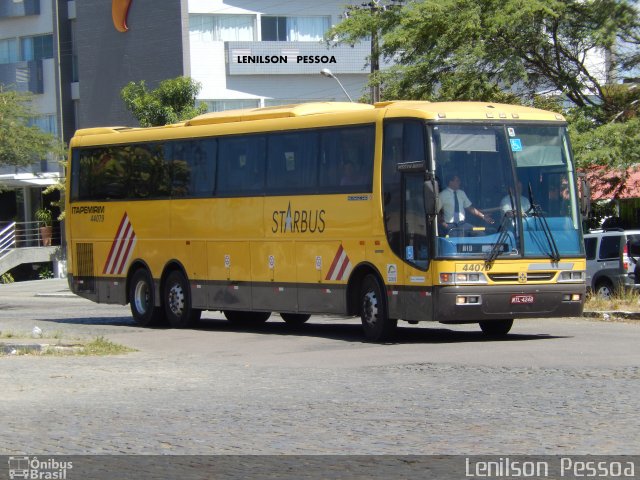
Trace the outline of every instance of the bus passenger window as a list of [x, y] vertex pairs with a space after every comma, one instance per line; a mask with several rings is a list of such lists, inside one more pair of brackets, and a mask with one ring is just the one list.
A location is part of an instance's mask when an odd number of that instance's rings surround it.
[[240, 195], [252, 193], [257, 194], [262, 193], [264, 186], [265, 156], [265, 137], [256, 135], [236, 138], [232, 137], [218, 139], [218, 174], [216, 180], [216, 193], [224, 195]]
[[321, 133], [320, 150], [320, 190], [325, 193], [338, 192], [372, 192], [374, 143], [374, 127], [369, 125], [353, 127], [345, 127], [338, 129], [325, 130]]
[[268, 136], [267, 169], [267, 194], [279, 194], [300, 192], [311, 193], [316, 191], [317, 183], [318, 141], [318, 133], [314, 131], [305, 132], [301, 131], [296, 133], [276, 134]]
[[166, 156], [169, 160], [172, 182], [171, 197], [176, 198], [201, 197], [213, 196], [214, 180], [216, 153], [214, 139], [171, 142], [166, 145]]

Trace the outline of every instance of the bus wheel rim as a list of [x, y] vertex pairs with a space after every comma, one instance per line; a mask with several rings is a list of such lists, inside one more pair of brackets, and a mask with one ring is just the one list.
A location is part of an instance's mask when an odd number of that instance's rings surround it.
[[168, 299], [168, 303], [171, 310], [173, 314], [179, 317], [182, 315], [184, 308], [184, 292], [182, 288], [179, 284], [174, 284], [169, 291]]
[[141, 281], [137, 283], [134, 294], [134, 301], [136, 309], [139, 313], [144, 314], [148, 311], [149, 305], [149, 289], [145, 281]]
[[378, 315], [378, 301], [375, 292], [371, 291], [366, 293], [364, 298], [363, 313], [363, 317], [366, 323], [371, 326], [374, 326], [376, 323]]

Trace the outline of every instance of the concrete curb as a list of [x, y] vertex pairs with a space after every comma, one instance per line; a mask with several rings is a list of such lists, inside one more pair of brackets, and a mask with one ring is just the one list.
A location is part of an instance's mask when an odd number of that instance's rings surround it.
[[610, 318], [621, 318], [631, 320], [640, 320], [640, 312], [614, 311], [583, 311], [583, 317], [592, 318], [599, 318], [604, 320], [608, 320]]
[[76, 295], [71, 293], [37, 293], [33, 296], [38, 297], [47, 298], [45, 297], [53, 298], [81, 298]]
[[72, 353], [84, 350], [84, 346], [73, 344], [61, 344], [39, 343], [6, 343], [0, 342], [0, 356], [5, 355], [32, 354], [40, 354], [52, 352], [65, 353]]

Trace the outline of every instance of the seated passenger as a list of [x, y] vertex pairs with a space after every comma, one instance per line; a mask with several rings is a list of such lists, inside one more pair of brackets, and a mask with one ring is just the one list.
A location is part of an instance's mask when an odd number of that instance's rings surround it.
[[[504, 215], [513, 216], [513, 212], [516, 208], [516, 196], [512, 194], [506, 194], [502, 199], [500, 203], [500, 209]], [[517, 183], [517, 194], [519, 197], [522, 215], [528, 214], [531, 210], [531, 205], [529, 199], [522, 195], [522, 184], [519, 180]]]

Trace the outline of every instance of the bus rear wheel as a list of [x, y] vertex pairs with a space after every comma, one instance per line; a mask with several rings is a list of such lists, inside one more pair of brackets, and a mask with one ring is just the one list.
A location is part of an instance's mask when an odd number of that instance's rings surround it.
[[136, 323], [141, 326], [147, 327], [157, 325], [165, 320], [164, 312], [162, 307], [155, 307], [155, 290], [153, 280], [149, 272], [145, 269], [138, 269], [133, 275], [129, 283], [129, 298], [132, 315]]
[[179, 271], [175, 270], [170, 273], [165, 281], [164, 290], [164, 302], [165, 312], [170, 324], [173, 328], [184, 328], [192, 326], [200, 319], [201, 311], [192, 308], [190, 294], [190, 287], [188, 282], [184, 275]]
[[308, 321], [311, 315], [307, 314], [282, 313], [281, 313], [280, 315], [283, 320], [288, 324], [293, 325], [301, 325]]
[[483, 333], [490, 336], [502, 336], [508, 334], [513, 324], [513, 319], [508, 319], [504, 320], [498, 320], [479, 322], [480, 327]]
[[397, 319], [390, 319], [388, 316], [384, 291], [378, 280], [375, 276], [370, 274], [365, 277], [362, 283], [360, 298], [360, 309], [361, 319], [365, 336], [369, 340], [375, 342], [381, 342], [389, 339], [394, 335], [397, 325]]
[[240, 325], [244, 325], [253, 326], [261, 324], [267, 321], [271, 315], [271, 312], [236, 311], [226, 310], [223, 313], [228, 321]]

